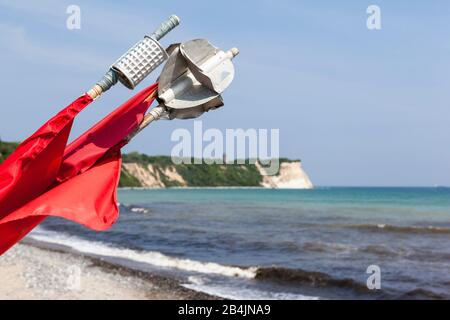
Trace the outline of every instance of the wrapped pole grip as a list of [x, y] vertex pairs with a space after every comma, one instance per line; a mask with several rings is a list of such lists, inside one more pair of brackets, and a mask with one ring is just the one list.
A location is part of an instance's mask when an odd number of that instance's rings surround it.
[[158, 41], [166, 35], [171, 31], [177, 26], [179, 25], [180, 21], [180, 19], [175, 15], [173, 15], [169, 17], [169, 19], [164, 22], [152, 33], [150, 37], [155, 40]]

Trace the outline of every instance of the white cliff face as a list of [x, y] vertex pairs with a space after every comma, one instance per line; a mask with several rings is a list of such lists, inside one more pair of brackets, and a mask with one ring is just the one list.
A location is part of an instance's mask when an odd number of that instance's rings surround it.
[[155, 172], [151, 166], [144, 167], [136, 163], [123, 163], [123, 166], [126, 171], [137, 179], [141, 183], [142, 187], [155, 188], [163, 188], [164, 184], [162, 183], [158, 172]]
[[266, 188], [293, 189], [311, 189], [314, 187], [306, 172], [302, 169], [301, 162], [284, 162], [280, 163], [280, 169], [278, 175], [270, 176], [265, 175], [265, 170], [258, 163], [257, 166], [263, 176], [262, 186]]
[[179, 174], [174, 166], [170, 166], [166, 168], [165, 168], [163, 172], [167, 180], [178, 182], [181, 186], [187, 186], [187, 184], [186, 182], [180, 174]]
[[[151, 188], [162, 188], [166, 187], [162, 179], [160, 172], [153, 167], [155, 166], [151, 165], [143, 166], [136, 163], [123, 163], [123, 166], [126, 171], [137, 179], [141, 183], [142, 187]], [[162, 173], [166, 181], [176, 181], [182, 186], [186, 186], [187, 184], [182, 177], [181, 177], [173, 166], [171, 166], [164, 169]]]

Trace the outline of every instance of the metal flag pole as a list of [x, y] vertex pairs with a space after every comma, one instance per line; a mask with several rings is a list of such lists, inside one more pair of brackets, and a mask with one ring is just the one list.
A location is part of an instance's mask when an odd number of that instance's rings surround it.
[[109, 70], [87, 93], [92, 99], [96, 99], [104, 92], [108, 90], [119, 81], [125, 86], [130, 89], [134, 89], [138, 84], [161, 64], [168, 59], [168, 55], [164, 48], [160, 45], [159, 40], [180, 24], [180, 20], [176, 15], [172, 15], [155, 30], [150, 36], [146, 36], [132, 47], [113, 64]]
[[176, 44], [169, 47], [170, 56], [163, 70], [159, 79], [158, 92], [153, 92], [146, 100], [157, 98], [160, 104], [147, 113], [140, 125], [134, 132], [127, 137], [127, 142], [155, 120], [164, 119], [168, 120], [197, 118], [205, 112], [216, 109], [224, 105], [221, 93], [231, 84], [235, 73], [232, 61], [240, 52], [236, 47], [225, 52], [220, 50], [204, 39], [195, 39], [182, 44]]

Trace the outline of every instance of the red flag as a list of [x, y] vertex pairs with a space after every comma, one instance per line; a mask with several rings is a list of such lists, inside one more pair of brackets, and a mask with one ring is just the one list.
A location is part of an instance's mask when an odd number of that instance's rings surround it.
[[6, 251], [49, 215], [63, 217], [82, 224], [89, 228], [99, 231], [108, 229], [118, 218], [116, 191], [120, 176], [121, 162], [120, 148], [126, 143], [125, 139], [140, 123], [154, 98], [145, 99], [157, 89], [156, 84], [145, 89], [110, 114], [67, 147], [61, 167], [54, 185], [46, 192], [4, 218], [0, 220], [0, 254]]
[[88, 95], [83, 95], [52, 118], [47, 122], [30, 137], [18, 146], [18, 147], [0, 166], [0, 220], [13, 211], [41, 194], [53, 183], [56, 176], [60, 169], [61, 162], [73, 122], [77, 114], [93, 101]]
[[66, 148], [62, 165], [57, 179], [61, 182], [87, 170], [101, 157], [111, 148], [120, 143], [132, 132], [137, 128], [142, 121], [146, 112], [155, 98], [146, 99], [157, 90], [157, 84], [153, 84], [140, 92], [126, 102], [78, 138]]

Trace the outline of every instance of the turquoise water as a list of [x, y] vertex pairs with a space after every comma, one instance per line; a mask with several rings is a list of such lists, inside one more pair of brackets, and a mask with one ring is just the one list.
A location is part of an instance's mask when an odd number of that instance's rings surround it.
[[[94, 233], [60, 220], [52, 219], [45, 224], [45, 229], [141, 254], [143, 263], [184, 277], [187, 287], [228, 297], [253, 298], [293, 298], [297, 297], [340, 298], [450, 298], [450, 189], [442, 188], [319, 188], [314, 190], [229, 189], [172, 189], [150, 190], [119, 190], [121, 216], [118, 223], [107, 233]], [[367, 275], [366, 270], [372, 264], [381, 268], [381, 290], [368, 290], [366, 286]], [[209, 269], [209, 262], [226, 267], [237, 267], [244, 271], [252, 270], [253, 276], [241, 278], [225, 275], [228, 269]], [[187, 261], [196, 261], [206, 267], [200, 272], [193, 271]], [[169, 258], [172, 264], [168, 267], [162, 262]], [[163, 258], [149, 253], [162, 253]]]

